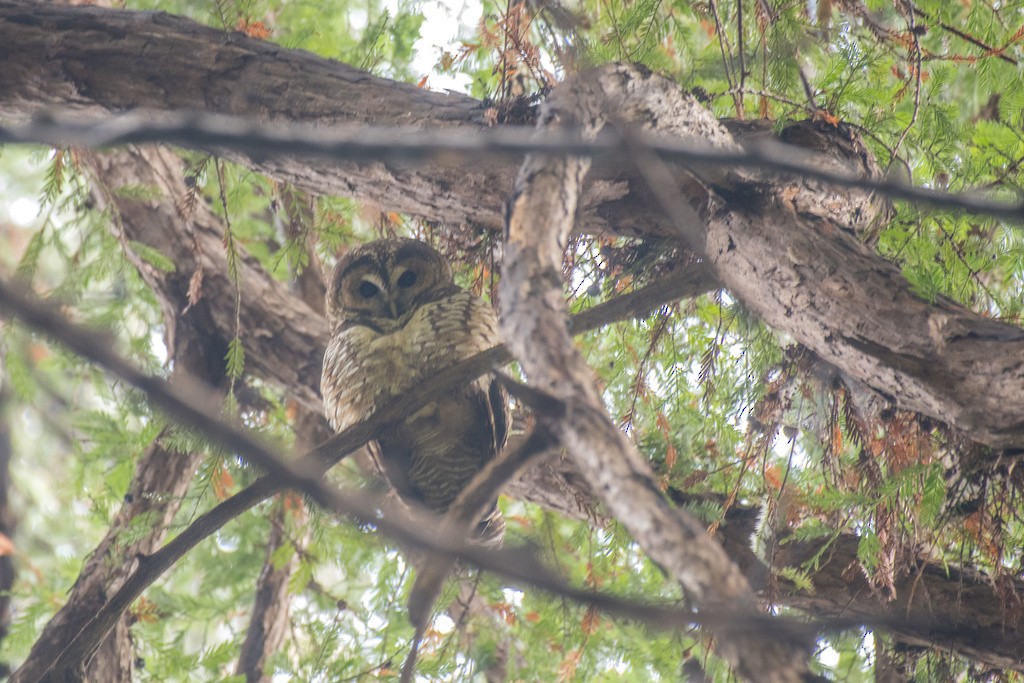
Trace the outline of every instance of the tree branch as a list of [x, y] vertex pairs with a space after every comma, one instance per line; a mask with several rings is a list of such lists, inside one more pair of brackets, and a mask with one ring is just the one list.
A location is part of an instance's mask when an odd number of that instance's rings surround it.
[[[893, 398], [901, 406], [939, 419], [996, 448], [1015, 448], [1024, 442], [1024, 425], [1013, 408], [1024, 384], [1024, 342], [1014, 328], [955, 307], [921, 302], [889, 264], [863, 247], [847, 230], [860, 230], [880, 216], [871, 192], [834, 191], [817, 182], [726, 173], [709, 188], [699, 182], [681, 186], [688, 203], [699, 210], [730, 197], [736, 200], [709, 218], [705, 244], [719, 278], [749, 308], [850, 375]], [[488, 127], [483, 104], [458, 95], [442, 95], [372, 77], [349, 67], [231, 33], [227, 41], [222, 33], [177, 17], [82, 7], [66, 8], [0, 0], [0, 44], [16, 45], [0, 78], [0, 102], [7, 117], [25, 118], [43, 106], [59, 105], [94, 115], [134, 108], [199, 110], [321, 125], [376, 122], [384, 126], [453, 127], [466, 134]], [[515, 173], [510, 163], [434, 163], [426, 170], [396, 163], [310, 164], [307, 159], [230, 156], [254, 169], [313, 190], [354, 195], [388, 207], [456, 225], [467, 222], [496, 230], [500, 223], [500, 202]], [[614, 168], [585, 185], [580, 222], [588, 231], [647, 236], [673, 235], [673, 226], [647, 198], [644, 184]], [[782, 135], [827, 156], [830, 164], [873, 176], [871, 158], [844, 128], [805, 125], [816, 135]], [[707, 141], [703, 131], [682, 125], [673, 132]], [[119, 47], [96, 55], [83, 70], [82, 57], [109, 43]], [[316, 379], [299, 387], [300, 396], [314, 404], [310, 391]], [[293, 367], [313, 372], [309, 354]], [[913, 304], [911, 316], [889, 302]], [[636, 80], [651, 85], [658, 77], [646, 73]], [[800, 260], [788, 249], [791, 242], [800, 244]], [[266, 351], [282, 355], [285, 343]], [[764, 136], [764, 131], [752, 130], [751, 139]], [[828, 262], [816, 268], [824, 251]], [[292, 309], [274, 309], [286, 317]]]
[[[70, 106], [93, 116], [140, 106], [217, 111], [281, 121], [302, 120], [327, 124], [377, 121], [384, 125], [418, 124], [476, 130], [486, 125], [482, 104], [463, 97], [441, 95], [386, 81], [329, 61], [164, 15], [105, 11], [90, 7], [61, 8], [0, 0], [0, 45], [17, 47], [5, 52], [0, 91], [4, 115], [24, 119], [43, 106]], [[907, 323], [898, 307], [885, 305], [892, 292], [906, 292], [906, 282], [897, 276], [859, 280], [860, 272], [891, 271], [876, 255], [845, 257], [863, 251], [843, 232], [846, 221], [864, 218], [849, 198], [838, 192], [831, 200], [835, 221], [794, 221], [786, 214], [774, 215], [766, 251], [760, 244], [742, 241], [746, 261], [757, 266], [735, 272], [732, 278], [754, 277], [742, 300], [780, 291], [788, 298], [752, 307], [786, 333], [801, 328], [807, 319], [803, 308], [810, 304], [824, 320], [813, 324], [819, 347], [830, 343], [830, 317], [858, 333], [898, 330], [908, 338], [927, 339], [931, 333], [918, 314]], [[454, 222], [473, 211], [482, 225], [497, 227], [501, 201], [515, 171], [507, 163], [456, 173], [446, 166], [429, 172], [382, 164], [355, 170], [287, 161], [248, 159], [253, 168], [314, 188], [372, 198], [389, 207]], [[242, 303], [251, 321], [282, 322], [282, 330], [269, 330], [256, 323], [246, 344], [273, 340], [296, 324], [312, 332], [301, 339], [256, 347], [248, 369], [275, 382], [311, 407], [317, 406], [314, 375], [327, 326], [306, 308], [292, 305], [283, 285], [269, 281]], [[592, 184], [581, 217], [587, 229], [662, 236], [670, 231], [663, 216], [642, 199], [640, 186], [618, 173], [608, 173]], [[972, 645], [984, 661], [1022, 661], [987, 615], [974, 611], [973, 604], [1000, 605], [1000, 598], [983, 577], [973, 576], [965, 584], [985, 599], [909, 605], [945, 624], [973, 618], [964, 628], [979, 635]], [[961, 401], [967, 406], [984, 394], [989, 378], [1002, 387], [1020, 386], [1020, 374], [992, 360], [1005, 358], [1012, 365], [1021, 345], [1015, 340], [975, 334], [968, 324], [957, 340], [958, 353], [971, 360], [978, 382], [963, 387]], [[832, 589], [842, 585], [842, 572], [830, 566], [820, 573], [826, 586], [813, 596], [815, 608], [841, 609], [848, 598]], [[791, 263], [783, 252], [793, 235], [799, 236], [804, 263], [795, 279], [775, 277], [774, 260]], [[922, 397], [918, 390], [904, 394], [902, 376], [878, 374], [873, 385], [903, 404]], [[1012, 399], [990, 419], [976, 414], [957, 425], [980, 436], [1006, 416], [1006, 407], [1016, 405], [1020, 390], [1014, 389]], [[231, 327], [210, 284], [210, 332], [229, 339]], [[161, 253], [170, 254], [188, 242], [174, 222], [157, 239]], [[852, 345], [845, 346], [844, 334], [825, 356], [842, 369]], [[937, 588], [957, 588], [963, 577], [933, 569]], [[836, 242], [835, 252], [818, 271], [817, 244]], [[944, 346], [938, 343], [923, 355], [922, 367], [944, 357]], [[761, 222], [735, 219], [737, 235], [762, 229]], [[850, 595], [853, 604], [869, 608], [875, 601], [865, 592]], [[830, 285], [818, 273], [839, 273], [849, 285]], [[731, 195], [748, 199], [777, 186], [762, 182], [754, 193]], [[818, 205], [796, 207], [800, 216], [819, 215]], [[805, 592], [783, 597], [793, 605], [809, 598]], [[927, 643], [936, 631], [923, 629], [913, 636]], [[210, 245], [219, 247], [219, 233], [211, 226]], [[810, 296], [798, 296], [803, 283], [814, 285]], [[277, 297], [271, 304], [263, 301], [268, 292]], [[734, 265], [724, 260], [720, 274]], [[880, 363], [888, 362], [875, 348]]]
[[[87, 652], [101, 640], [118, 618], [142, 592], [196, 545], [234, 518], [275, 493], [288, 487], [288, 481], [268, 473], [245, 489], [201, 515], [171, 541], [157, 551], [138, 559], [138, 566], [123, 582], [114, 594], [100, 605], [90, 604], [86, 611], [94, 615], [86, 624], [75, 630], [74, 641], [75, 652]], [[401, 397], [388, 403], [368, 419], [331, 438], [299, 459], [295, 466], [308, 477], [319, 477], [340, 460], [372, 438], [373, 434], [386, 425], [402, 419], [427, 403], [443, 395], [453, 387], [461, 385], [510, 360], [504, 347], [495, 347], [463, 361], [419, 384]], [[702, 293], [710, 284], [696, 273], [683, 271], [642, 289], [589, 309], [577, 325], [579, 334], [610, 322], [688, 295]], [[32, 680], [43, 670], [34, 665], [28, 669], [19, 670], [16, 680]], [[62, 661], [75, 662], [75, 658], [69, 654]], [[105, 342], [93, 340], [101, 347]], [[45, 649], [52, 653], [52, 645]]]
[[[637, 602], [572, 586], [548, 569], [532, 549], [486, 550], [466, 542], [464, 535], [453, 535], [402, 514], [379, 516], [380, 500], [355, 492], [341, 493], [322, 480], [308, 459], [292, 463], [278, 455], [248, 433], [218, 420], [219, 402], [193, 380], [180, 378], [176, 386], [141, 372], [112, 349], [108, 337], [68, 322], [55, 308], [14, 288], [8, 283], [0, 281], [0, 309], [6, 317], [14, 317], [141, 390], [149, 401], [174, 420], [194, 428], [218, 445], [237, 453], [287, 487], [301, 491], [327, 510], [376, 526], [380, 532], [416, 548], [464, 560], [506, 578], [598, 607], [611, 615], [640, 620], [660, 628], [673, 628], [700, 623], [722, 631], [750, 636], [771, 626], [777, 638], [798, 643], [813, 638], [821, 629], [847, 628], [854, 623], [841, 619], [819, 624], [806, 624], [724, 607], [716, 613], [696, 615], [688, 611]], [[69, 666], [83, 666], [91, 651], [77, 638], [53, 661], [44, 678], [56, 681]]]
[[[718, 610], [754, 615], [754, 595], [739, 569], [693, 517], [667, 505], [646, 462], [625, 435], [610, 422], [585, 362], [573, 346], [565, 321], [565, 306], [559, 272], [567, 240], [573, 228], [582, 182], [591, 164], [580, 157], [529, 156], [523, 164], [509, 204], [505, 256], [499, 288], [501, 334], [533, 384], [565, 404], [561, 415], [537, 415], [556, 435], [604, 503], [654, 561], [681, 584], [701, 614], [713, 614]], [[613, 67], [591, 71], [561, 85], [549, 98], [539, 128], [579, 125], [591, 135], [603, 126], [608, 115], [648, 123], [642, 116], [647, 96], [661, 96], [665, 93], [631, 89]], [[769, 638], [746, 630], [715, 629], [715, 649], [747, 680], [798, 681], [806, 679], [810, 641]], [[696, 116], [694, 107], [677, 107], [679, 116]]]
[[[321, 356], [327, 333], [323, 320], [287, 291], [287, 286], [270, 278], [247, 259], [240, 261], [246, 291], [254, 294], [243, 298], [243, 334], [247, 347], [247, 370], [281, 386], [290, 396], [310, 396], [313, 405], [319, 406], [312, 369], [304, 375], [295, 371]], [[137, 239], [173, 257], [183, 275], [159, 273], [152, 285], [160, 294], [160, 299], [179, 297], [179, 310], [185, 306], [184, 291], [195, 260], [176, 214], [168, 214], [163, 222], [154, 221], [156, 209], [151, 201], [131, 202], [129, 193], [115, 193], [131, 239]], [[575, 469], [562, 462], [549, 462], [533, 468], [509, 486], [510, 493], [557, 509], [568, 515], [596, 519], [590, 489]], [[911, 605], [919, 623], [925, 623], [933, 612], [938, 623], [965, 623], [969, 632], [981, 634], [966, 653], [992, 663], [1016, 661], [1013, 648], [999, 630], [990, 628], [982, 611], [975, 611], [971, 605], [1000, 605], [1003, 601], [983, 578], [969, 586], [979, 597], [967, 604]], [[203, 304], [212, 310], [208, 330], [226, 340], [233, 335], [230, 288], [224, 273], [223, 250], [216, 216], [204, 217], [200, 210], [195, 225], [203, 246], [202, 258], [210, 275]], [[624, 302], [630, 315], [653, 309], [673, 297], [657, 295], [661, 280], [636, 293], [616, 298], [580, 315], [594, 318], [594, 326], [621, 317], [611, 311]], [[847, 596], [834, 590], [847, 584], [831, 575], [842, 570], [831, 565], [819, 575], [825, 587], [816, 591], [814, 599], [839, 611], [848, 602], [868, 611], [882, 609], [867, 590]], [[169, 165], [165, 167], [160, 168], [155, 180], [124, 179], [125, 184], [154, 184], [163, 179], [174, 179], [181, 187], [163, 190], [176, 201], [184, 191], [183, 172]], [[210, 512], [214, 518], [222, 511], [229, 512], [207, 528], [211, 532], [273, 491], [267, 491], [231, 511], [230, 501]], [[667, 283], [678, 277], [684, 290], [689, 273], [694, 275], [693, 295], [715, 287], [714, 282], [687, 268], [670, 275]], [[936, 631], [899, 622], [899, 632], [915, 642], [935, 642]], [[142, 155], [129, 150], [104, 165], [117, 173], [138, 164]], [[932, 594], [949, 594], [947, 589], [955, 589], [958, 581], [933, 572]], [[807, 596], [799, 592], [781, 599], [786, 604], [801, 605]], [[736, 533], [736, 549], [745, 547], [746, 537]], [[174, 546], [180, 555], [193, 545], [184, 543]], [[276, 339], [288, 339], [288, 344], [269, 343]], [[301, 330], [319, 331], [297, 337]], [[201, 533], [193, 544], [206, 535]], [[731, 550], [732, 557], [742, 559]], [[195, 307], [189, 315], [199, 312]]]
[[685, 140], [657, 133], [604, 130], [593, 139], [584, 139], [578, 131], [562, 130], [537, 132], [521, 128], [487, 128], [466, 132], [440, 128], [425, 130], [421, 127], [350, 126], [330, 128], [301, 123], [280, 124], [264, 123], [237, 116], [191, 112], [135, 112], [83, 121], [80, 115], [50, 110], [23, 124], [0, 125], [0, 143], [38, 143], [56, 147], [77, 146], [100, 148], [134, 144], [163, 143], [196, 150], [238, 154], [254, 160], [268, 157], [364, 163], [379, 161], [429, 163], [486, 159], [497, 164], [519, 161], [525, 155], [542, 153], [590, 157], [607, 165], [633, 160], [635, 148], [643, 148], [663, 161], [685, 165], [693, 169], [751, 169], [767, 174], [789, 174], [808, 180], [822, 181], [832, 186], [856, 189], [936, 208], [980, 214], [1018, 223], [1024, 222], [1024, 202], [1007, 203], [973, 193], [954, 193], [911, 185], [893, 178], [874, 178], [844, 166], [823, 167], [821, 157], [797, 146], [782, 144], [773, 139], [756, 139], [739, 148], [724, 150], [696, 139]]
[[[555, 442], [551, 436], [543, 428], [535, 429], [519, 444], [509, 447], [475, 476], [439, 522], [453, 536], [471, 539], [473, 527], [498, 495], [502, 486], [518, 472], [551, 452]], [[403, 683], [412, 683], [419, 647], [445, 580], [455, 566], [454, 559], [439, 555], [430, 555], [418, 563], [417, 574], [408, 599], [408, 616], [415, 629], [410, 651], [402, 668], [401, 679]]]

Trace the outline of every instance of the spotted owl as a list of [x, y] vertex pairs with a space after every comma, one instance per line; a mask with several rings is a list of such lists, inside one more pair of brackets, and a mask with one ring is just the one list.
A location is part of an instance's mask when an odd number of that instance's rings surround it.
[[[324, 359], [321, 386], [326, 416], [333, 429], [339, 432], [369, 416], [390, 399], [403, 394], [423, 379], [500, 342], [493, 308], [478, 297], [456, 285], [448, 261], [428, 244], [412, 239], [382, 239], [351, 249], [336, 264], [327, 293], [326, 310], [332, 334]], [[494, 458], [506, 442], [510, 417], [505, 390], [492, 375], [482, 377], [423, 407], [370, 444], [370, 450], [387, 479], [404, 501], [443, 515], [478, 471]], [[482, 519], [474, 535], [483, 546], [500, 544], [505, 524], [496, 505]]]

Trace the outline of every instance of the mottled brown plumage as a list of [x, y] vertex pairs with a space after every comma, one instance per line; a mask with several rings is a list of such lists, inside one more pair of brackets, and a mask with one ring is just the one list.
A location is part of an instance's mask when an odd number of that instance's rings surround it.
[[[326, 306], [332, 336], [325, 355], [321, 385], [326, 417], [336, 432], [366, 418], [391, 398], [401, 395], [422, 379], [498, 343], [497, 322], [491, 306], [454, 283], [450, 266], [437, 251], [419, 240], [386, 238], [352, 249], [336, 264], [327, 294]], [[499, 452], [506, 441], [509, 417], [505, 392], [492, 376], [485, 376], [420, 409], [370, 447], [385, 475], [403, 500], [443, 515], [477, 472]], [[505, 527], [497, 506], [481, 520], [475, 535], [482, 544], [499, 544]]]

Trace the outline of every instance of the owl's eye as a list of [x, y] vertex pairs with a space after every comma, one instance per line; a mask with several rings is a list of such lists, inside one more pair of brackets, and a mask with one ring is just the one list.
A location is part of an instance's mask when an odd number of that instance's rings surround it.
[[373, 298], [379, 291], [378, 287], [370, 281], [365, 280], [360, 283], [358, 290], [359, 294], [364, 298], [367, 299]]
[[407, 270], [398, 278], [397, 283], [400, 288], [408, 288], [416, 284], [418, 278], [416, 273], [411, 270]]

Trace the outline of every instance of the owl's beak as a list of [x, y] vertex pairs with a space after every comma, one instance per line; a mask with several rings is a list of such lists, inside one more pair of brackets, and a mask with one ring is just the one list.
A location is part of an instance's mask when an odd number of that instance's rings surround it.
[[399, 319], [399, 311], [397, 301], [391, 300], [389, 304], [393, 319]]

